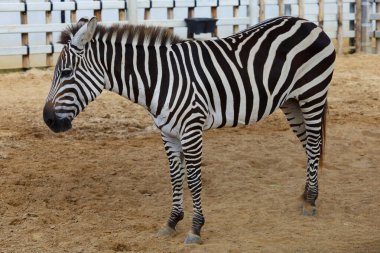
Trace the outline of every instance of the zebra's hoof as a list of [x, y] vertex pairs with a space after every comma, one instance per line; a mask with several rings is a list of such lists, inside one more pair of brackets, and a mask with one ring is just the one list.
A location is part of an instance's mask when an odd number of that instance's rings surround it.
[[317, 210], [316, 206], [313, 206], [307, 203], [304, 203], [304, 204], [302, 208], [302, 212], [304, 216], [316, 216], [317, 214]]
[[200, 236], [195, 234], [191, 232], [189, 232], [184, 242], [186, 245], [193, 244], [202, 244], [202, 241]]
[[166, 226], [162, 228], [158, 231], [157, 236], [162, 237], [170, 237], [175, 235], [176, 234], [176, 230], [168, 226]]

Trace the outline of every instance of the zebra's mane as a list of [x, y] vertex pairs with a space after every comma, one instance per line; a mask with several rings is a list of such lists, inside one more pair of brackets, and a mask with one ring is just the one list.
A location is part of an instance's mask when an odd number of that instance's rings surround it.
[[[166, 28], [162, 27], [149, 26], [139, 25], [117, 24], [113, 24], [112, 26], [106, 26], [98, 24], [94, 34], [94, 38], [103, 39], [106, 35], [106, 41], [110, 41], [114, 34], [116, 33], [116, 43], [120, 42], [125, 35], [126, 37], [126, 44], [130, 44], [134, 43], [138, 45], [148, 44], [149, 45], [165, 45], [177, 43], [184, 41], [177, 36], [170, 30]], [[73, 36], [76, 34], [83, 24], [74, 24], [66, 27], [66, 28], [61, 34], [58, 43], [65, 44], [72, 40]]]

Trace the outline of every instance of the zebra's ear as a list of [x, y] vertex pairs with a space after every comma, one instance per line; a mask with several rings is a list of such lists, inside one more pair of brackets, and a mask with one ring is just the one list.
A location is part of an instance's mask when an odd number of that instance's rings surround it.
[[[97, 24], [97, 21], [95, 17], [93, 17], [87, 23], [82, 26], [74, 36], [72, 40], [72, 45], [73, 45], [80, 49], [83, 49], [86, 44], [90, 42], [95, 32]], [[80, 22], [82, 19], [79, 21]]]
[[85, 17], [80, 18], [78, 22], [77, 23], [78, 26], [82, 26], [88, 22], [89, 22], [89, 18], [87, 16], [83, 16]]

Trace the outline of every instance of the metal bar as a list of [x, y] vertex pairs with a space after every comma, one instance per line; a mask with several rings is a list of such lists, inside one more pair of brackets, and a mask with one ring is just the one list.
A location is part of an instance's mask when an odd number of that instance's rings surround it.
[[[51, 4], [51, 8], [50, 10], [45, 12], [45, 23], [48, 24], [52, 22], [52, 11], [53, 4], [51, 0], [44, 0]], [[51, 53], [47, 53], [46, 56], [46, 65], [49, 66], [53, 66], [53, 55], [54, 51], [52, 50]], [[53, 41], [53, 37], [52, 32], [47, 32], [46, 35], [46, 44], [50, 45]], [[51, 48], [53, 49], [54, 47]]]
[[[378, 13], [374, 13], [370, 15], [370, 20], [380, 20], [380, 13], [379, 11], [377, 9], [377, 12], [379, 12], [379, 13]], [[378, 6], [378, 2], [376, 5]]]
[[67, 25], [68, 24], [62, 24], [58, 23], [56, 24], [31, 24], [11, 25], [0, 25], [0, 34], [11, 34], [36, 33], [41, 32], [39, 33], [54, 32], [58, 32], [63, 30]]
[[[192, 18], [194, 15], [194, 9], [197, 4], [196, 0], [194, 0], [194, 7], [189, 7], [188, 10], [188, 18]], [[187, 32], [187, 38], [194, 38], [194, 34], [189, 32], [189, 28]]]
[[[0, 25], [0, 34], [9, 34], [32, 33], [40, 33], [57, 32], [61, 32], [65, 27], [66, 29], [67, 24], [55, 23], [49, 24], [36, 24], [14, 25]], [[147, 20], [138, 22], [139, 24], [143, 24], [157, 25], [158, 22], [161, 26], [171, 27], [186, 27], [186, 24], [183, 19], [171, 19], [169, 20], [165, 19], [159, 20]], [[235, 18], [218, 18], [217, 24], [218, 26], [241, 25], [250, 25], [250, 17], [237, 17]], [[116, 23], [111, 21], [112, 22], [100, 22], [100, 24], [109, 25]], [[124, 21], [117, 22], [121, 24], [129, 23], [130, 22]], [[191, 18], [193, 14], [190, 13]]]
[[[27, 48], [27, 54], [22, 56], [22, 68], [27, 69], [25, 68], [30, 68], [29, 48], [29, 40], [28, 33], [26, 32], [22, 33], [21, 32], [21, 37], [22, 45], [26, 46]], [[22, 12], [20, 12], [21, 24], [28, 24], [27, 9], [27, 5], [25, 0], [22, 0], [22, 3], [24, 3], [24, 11]]]
[[136, 24], [138, 23], [137, 14], [137, 0], [128, 0], [128, 7], [127, 11], [128, 17], [128, 22], [131, 24]]
[[54, 47], [56, 52], [60, 52], [62, 50], [63, 46], [64, 45], [58, 44], [53, 44], [51, 45], [42, 45], [28, 46], [30, 47], [25, 46], [9, 47], [4, 48], [0, 47], [0, 56], [20, 55], [28, 55], [28, 47], [29, 49], [29, 54], [46, 54], [51, 52], [52, 45]]
[[[65, 11], [63, 10], [61, 10], [61, 23], [66, 23], [65, 18]], [[61, 0], [61, 2], [64, 2], [66, 0]]]
[[256, 13], [255, 12], [255, 8], [259, 7], [258, 6], [257, 0], [250, 0], [249, 2], [249, 6], [247, 8], [247, 16], [248, 16], [250, 20], [249, 25], [251, 26], [257, 23], [258, 19], [258, 17]]
[[[96, 1], [78, 1], [77, 10], [89, 10], [110, 9], [120, 9], [124, 7], [124, 1], [110, 1], [108, 0], [103, 2], [101, 7]], [[51, 6], [49, 2], [26, 2], [28, 11], [46, 11], [50, 10]], [[0, 3], [0, 12], [18, 11], [21, 12], [24, 10], [24, 3]], [[60, 2], [52, 2], [53, 10], [66, 10], [70, 11], [75, 9], [73, 1], [66, 1], [61, 0]]]

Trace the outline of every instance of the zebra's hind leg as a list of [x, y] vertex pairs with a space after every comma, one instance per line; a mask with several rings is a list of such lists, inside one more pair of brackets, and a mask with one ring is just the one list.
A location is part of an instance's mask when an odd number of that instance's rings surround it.
[[323, 157], [323, 148], [325, 143], [326, 117], [328, 107], [327, 104], [327, 94], [321, 92], [318, 94], [310, 97], [300, 96], [299, 104], [303, 115], [307, 137], [305, 149], [308, 158], [307, 165], [307, 180], [305, 186], [303, 197], [305, 205], [303, 211], [304, 215], [315, 215], [317, 211], [315, 203], [318, 197], [318, 168], [322, 165]]
[[305, 149], [306, 146], [306, 140], [307, 140], [305, 124], [304, 123], [303, 114], [299, 105], [298, 101], [295, 99], [289, 99], [280, 107], [284, 113], [290, 126], [291, 127], [293, 132], [298, 138], [302, 144], [302, 145]]
[[304, 148], [307, 156], [307, 178], [304, 191], [302, 198], [303, 204], [301, 205], [304, 215], [313, 216], [318, 212], [315, 203], [318, 196], [318, 184], [317, 175], [320, 158], [322, 154], [322, 147], [324, 128], [323, 128], [326, 110], [324, 110], [326, 102], [325, 95], [322, 100], [306, 101], [298, 101], [295, 99], [291, 99], [285, 102], [281, 107], [294, 133], [298, 137]]
[[[294, 134], [297, 136], [301, 143], [304, 149], [306, 148], [307, 139], [305, 123], [304, 121], [303, 114], [298, 101], [295, 99], [289, 99], [280, 107], [282, 111], [283, 111], [290, 126]], [[301, 210], [302, 210], [305, 215], [310, 212], [308, 210], [310, 206], [311, 205], [306, 202], [305, 195], [306, 191], [302, 194], [301, 199], [302, 203], [300, 205]], [[305, 185], [305, 190], [307, 186], [308, 188], [308, 180]]]
[[185, 175], [185, 169], [184, 156], [182, 150], [181, 145], [179, 140], [171, 137], [166, 136], [162, 133], [162, 137], [169, 162], [172, 187], [172, 208], [170, 216], [167, 222], [166, 226], [160, 229], [157, 235], [160, 236], [171, 236], [175, 235], [176, 231], [175, 229], [178, 222], [183, 219], [184, 215], [183, 208], [183, 183]]

